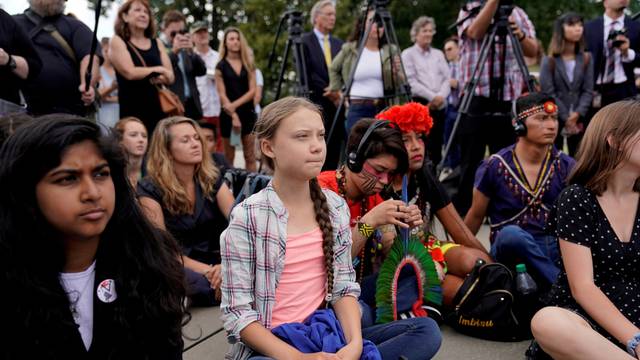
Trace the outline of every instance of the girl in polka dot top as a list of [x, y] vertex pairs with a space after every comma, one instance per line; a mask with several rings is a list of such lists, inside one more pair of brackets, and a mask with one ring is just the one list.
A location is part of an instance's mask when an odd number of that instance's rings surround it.
[[609, 105], [598, 112], [588, 127], [577, 155], [577, 162], [569, 179], [570, 186], [559, 195], [554, 225], [561, 252], [563, 269], [549, 295], [550, 306], [539, 311], [532, 320], [531, 327], [539, 346], [555, 359], [640, 359], [640, 221], [638, 213], [640, 194], [640, 101], [628, 100]]

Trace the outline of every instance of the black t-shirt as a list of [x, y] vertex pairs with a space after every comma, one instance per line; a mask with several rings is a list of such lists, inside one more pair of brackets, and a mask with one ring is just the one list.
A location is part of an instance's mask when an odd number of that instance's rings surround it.
[[158, 202], [162, 208], [166, 229], [177, 239], [183, 250], [184, 254], [196, 260], [211, 264], [220, 264], [220, 236], [223, 230], [227, 227], [228, 223], [220, 210], [216, 201], [216, 195], [223, 183], [223, 177], [219, 176], [217, 180], [210, 200], [204, 196], [201, 186], [196, 182], [196, 200], [194, 213], [177, 215], [169, 213], [163, 203], [162, 192], [148, 176], [138, 182], [137, 189], [138, 197], [148, 197]]
[[[42, 69], [39, 75], [25, 85], [23, 92], [28, 105], [29, 112], [38, 115], [58, 112], [75, 114], [85, 116], [86, 108], [82, 103], [79, 89], [80, 81], [79, 66], [82, 59], [90, 53], [93, 33], [84, 23], [70, 16], [60, 15], [43, 18], [44, 23], [53, 25], [70, 46], [75, 55], [75, 59], [71, 57], [59, 42], [47, 31], [30, 20], [25, 13], [13, 16], [15, 20], [27, 33], [31, 38], [36, 50], [42, 61]], [[99, 43], [95, 52], [101, 60], [101, 49]], [[29, 12], [35, 18], [40, 19], [35, 13]]]
[[[39, 75], [42, 63], [31, 41], [26, 33], [8, 13], [0, 8], [0, 48], [10, 55], [24, 57], [28, 64], [29, 70], [27, 81], [33, 79]], [[17, 104], [20, 102], [19, 89], [23, 84], [23, 81], [7, 66], [0, 66], [0, 98]]]
[[[409, 201], [419, 206], [425, 218], [430, 220], [434, 213], [451, 203], [451, 200], [446, 190], [443, 186], [437, 179], [433, 173], [430, 161], [425, 161], [422, 171], [414, 173], [408, 182], [408, 195]], [[387, 192], [383, 194], [383, 198], [388, 199], [390, 198], [401, 199], [401, 191], [396, 192]]]

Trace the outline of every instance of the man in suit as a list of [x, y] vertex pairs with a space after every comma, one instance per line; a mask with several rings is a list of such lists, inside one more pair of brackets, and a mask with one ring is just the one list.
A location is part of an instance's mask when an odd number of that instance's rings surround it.
[[183, 14], [175, 10], [170, 10], [163, 17], [163, 26], [161, 38], [168, 50], [175, 76], [175, 80], [170, 89], [178, 95], [185, 107], [185, 116], [186, 116], [199, 122], [203, 115], [199, 92], [196, 83], [196, 77], [206, 75], [207, 70], [204, 62], [200, 56], [193, 51], [194, 45], [190, 34], [186, 28], [186, 20]]
[[[604, 15], [586, 23], [585, 30], [587, 45], [587, 50], [593, 54], [595, 87], [594, 105], [595, 111], [599, 108], [634, 95], [638, 92], [634, 82], [634, 67], [640, 66], [640, 24], [625, 16], [624, 11], [629, 6], [629, 0], [603, 0], [605, 11]], [[609, 35], [612, 30], [619, 31], [626, 28], [626, 35], [619, 34], [613, 39], [609, 39]]]
[[[310, 14], [313, 30], [302, 35], [305, 55], [305, 62], [310, 90], [310, 100], [322, 108], [327, 134], [332, 125], [337, 109], [336, 105], [340, 99], [333, 96], [327, 89], [329, 82], [328, 68], [332, 60], [341, 49], [343, 41], [330, 34], [335, 25], [336, 15], [336, 10], [332, 0], [322, 0], [315, 3]], [[336, 170], [340, 157], [341, 140], [345, 138], [343, 126], [336, 126], [330, 139], [327, 139], [327, 155], [323, 170]]]

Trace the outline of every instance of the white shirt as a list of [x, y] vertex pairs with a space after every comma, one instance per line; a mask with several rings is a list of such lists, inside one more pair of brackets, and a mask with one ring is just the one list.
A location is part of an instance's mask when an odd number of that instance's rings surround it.
[[572, 84], [574, 77], [574, 73], [576, 65], [576, 60], [574, 59], [572, 60], [563, 60], [564, 62], [566, 73], [568, 79]]
[[[256, 88], [261, 87], [260, 92], [264, 86], [264, 78], [262, 73], [260, 69], [256, 68], [255, 70], [256, 82]], [[260, 103], [256, 103], [258, 104], [255, 104], [255, 112], [257, 116], [261, 113], [261, 107]], [[258, 89], [255, 90], [258, 91]]]
[[206, 54], [202, 54], [195, 50], [195, 51], [203, 60], [207, 69], [207, 75], [196, 77], [196, 82], [200, 97], [201, 104], [203, 112], [203, 116], [208, 117], [219, 117], [221, 109], [221, 104], [219, 96], [217, 92], [215, 81], [215, 68], [219, 58], [219, 53], [216, 51], [210, 48]]
[[[614, 53], [615, 61], [614, 83], [619, 84], [627, 81], [627, 80], [622, 63], [627, 63], [632, 62], [635, 58], [635, 51], [629, 47], [629, 49], [626, 57], [622, 57], [620, 50], [616, 48]], [[604, 18], [604, 32], [603, 37], [604, 44], [605, 66], [606, 68], [606, 59], [608, 46], [607, 41], [608, 36], [611, 29], [611, 25], [614, 20], [609, 17], [605, 13]], [[624, 26], [625, 15], [623, 14], [620, 18], [616, 19], [617, 22], [614, 27], [615, 30], [621, 30]], [[596, 82], [598, 84], [602, 84], [602, 76], [605, 74], [600, 74]]]
[[[412, 94], [426, 99], [431, 102], [437, 95], [447, 99], [451, 91], [450, 85], [451, 71], [443, 52], [432, 47], [425, 50], [416, 44], [402, 51], [402, 59], [404, 67], [411, 89]], [[442, 104], [441, 109], [446, 106], [446, 102]]]
[[330, 38], [330, 34], [326, 34], [326, 35], [321, 32], [316, 28], [314, 28], [313, 31], [319, 43], [320, 47], [324, 55], [324, 38], [325, 36]]
[[79, 326], [79, 331], [85, 347], [87, 350], [91, 347], [93, 328], [93, 295], [95, 288], [95, 260], [87, 269], [81, 272], [73, 273], [59, 273], [60, 282], [68, 297], [75, 323]]
[[350, 95], [353, 98], [373, 98], [375, 99], [384, 97], [384, 86], [382, 76], [382, 66], [379, 51], [373, 51], [369, 50], [365, 47], [360, 58], [355, 71], [353, 83], [351, 88]]

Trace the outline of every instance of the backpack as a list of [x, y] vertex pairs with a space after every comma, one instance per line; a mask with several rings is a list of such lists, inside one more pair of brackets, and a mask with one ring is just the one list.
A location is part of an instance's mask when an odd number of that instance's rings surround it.
[[497, 341], [520, 341], [531, 337], [529, 326], [530, 321], [517, 317], [515, 290], [515, 280], [513, 274], [505, 265], [497, 263], [485, 264], [479, 260], [474, 269], [466, 278], [452, 301], [456, 309], [446, 317], [446, 323], [461, 333], [483, 339]]

